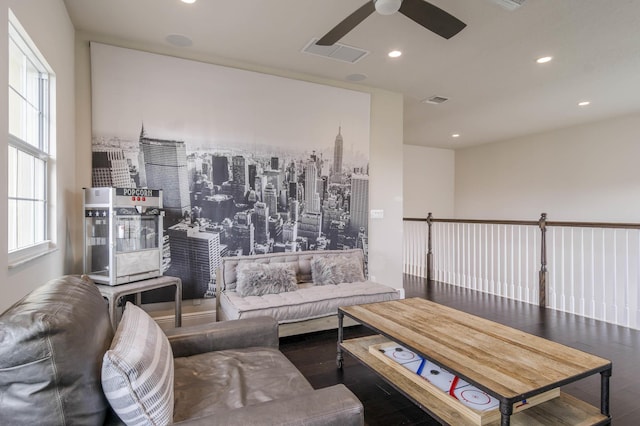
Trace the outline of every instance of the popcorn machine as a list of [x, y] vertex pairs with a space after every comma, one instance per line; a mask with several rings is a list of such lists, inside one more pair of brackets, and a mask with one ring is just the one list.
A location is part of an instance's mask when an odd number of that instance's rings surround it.
[[111, 285], [116, 285], [156, 277], [162, 275], [163, 227], [162, 190], [131, 188], [84, 188], [84, 240], [83, 263], [84, 273], [96, 282]]

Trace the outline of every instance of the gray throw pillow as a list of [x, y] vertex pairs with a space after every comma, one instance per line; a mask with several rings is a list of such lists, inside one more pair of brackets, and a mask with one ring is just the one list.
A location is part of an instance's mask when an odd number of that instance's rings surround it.
[[298, 290], [297, 289], [296, 269], [292, 263], [255, 263], [245, 262], [238, 265], [236, 270], [237, 276], [236, 292], [241, 296], [260, 296], [266, 294], [274, 294]]
[[108, 401], [123, 422], [128, 425], [136, 424], [163, 425], [172, 423], [174, 399], [173, 389], [174, 373], [173, 354], [168, 339], [154, 320], [145, 311], [127, 301], [122, 319], [118, 327], [110, 349], [104, 354], [102, 370], [102, 386]]
[[360, 282], [365, 280], [362, 268], [359, 261], [351, 257], [332, 256], [332, 257], [319, 256], [314, 258], [311, 262], [312, 281], [316, 285], [336, 285], [342, 283]]
[[360, 282], [365, 281], [363, 270], [363, 266], [360, 261], [355, 258], [351, 256], [346, 257], [342, 257], [338, 258], [344, 277], [343, 278], [344, 283]]
[[343, 282], [344, 274], [335, 257], [314, 257], [311, 262], [311, 266], [312, 280], [314, 284], [319, 286], [324, 285], [336, 285]]

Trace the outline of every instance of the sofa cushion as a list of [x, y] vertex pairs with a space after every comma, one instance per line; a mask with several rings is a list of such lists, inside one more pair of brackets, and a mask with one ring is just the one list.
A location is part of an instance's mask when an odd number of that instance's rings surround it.
[[129, 425], [142, 423], [155, 425], [172, 423], [173, 417], [173, 387], [174, 377], [173, 354], [168, 340], [160, 328], [150, 316], [139, 307], [127, 302], [123, 316], [117, 330], [110, 349], [105, 353], [102, 369], [102, 386], [106, 396], [113, 409], [124, 422]]
[[254, 348], [224, 350], [175, 359], [175, 410], [174, 421], [178, 422], [187, 419], [252, 405], [283, 398], [289, 398], [313, 389], [307, 381], [290, 361], [280, 352], [274, 348], [252, 347]]
[[48, 282], [33, 291], [0, 315], [0, 424], [33, 424], [36, 418], [39, 425], [98, 425], [104, 422], [108, 406], [100, 385], [100, 372], [103, 355], [109, 347], [113, 334], [106, 304], [94, 283], [76, 276], [65, 276]]
[[333, 286], [318, 286], [311, 284], [300, 284], [297, 291], [277, 294], [266, 294], [262, 296], [241, 297], [234, 291], [226, 291], [221, 293], [219, 299], [219, 319], [224, 320], [269, 316], [276, 318], [280, 324], [288, 323], [329, 316], [337, 314], [338, 307], [394, 300], [400, 298], [397, 290], [388, 286], [370, 281], [343, 283]]
[[237, 269], [237, 281], [236, 292], [241, 296], [258, 296], [266, 294], [275, 294], [283, 292], [294, 291], [297, 289], [297, 284], [295, 268], [291, 263], [241, 263]]

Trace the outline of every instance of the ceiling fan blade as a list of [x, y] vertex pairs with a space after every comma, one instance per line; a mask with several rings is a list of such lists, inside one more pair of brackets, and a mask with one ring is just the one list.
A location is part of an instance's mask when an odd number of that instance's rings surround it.
[[316, 43], [318, 45], [325, 46], [329, 46], [334, 44], [344, 36], [375, 11], [375, 7], [373, 1], [369, 0], [369, 1], [346, 18], [331, 30]]
[[422, 26], [448, 40], [466, 27], [466, 24], [443, 10], [423, 0], [404, 0], [401, 5], [399, 11], [406, 16]]

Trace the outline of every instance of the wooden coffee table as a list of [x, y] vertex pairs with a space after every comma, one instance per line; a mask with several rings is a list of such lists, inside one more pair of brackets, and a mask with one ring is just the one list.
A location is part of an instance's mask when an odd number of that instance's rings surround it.
[[[610, 424], [609, 401], [609, 381], [612, 371], [612, 363], [608, 360], [469, 314], [419, 298], [399, 300], [346, 307], [338, 309], [339, 322], [337, 364], [342, 369], [344, 350], [370, 368], [415, 403], [445, 424], [464, 425], [474, 423], [428, 392], [394, 368], [369, 352], [369, 347], [390, 341], [396, 342], [444, 368], [477, 388], [499, 400], [500, 425], [570, 424], [593, 425]], [[517, 403], [597, 373], [601, 375], [601, 409], [561, 392], [559, 397], [514, 414], [513, 407]], [[345, 315], [375, 331], [377, 335], [343, 341], [343, 321]]]

